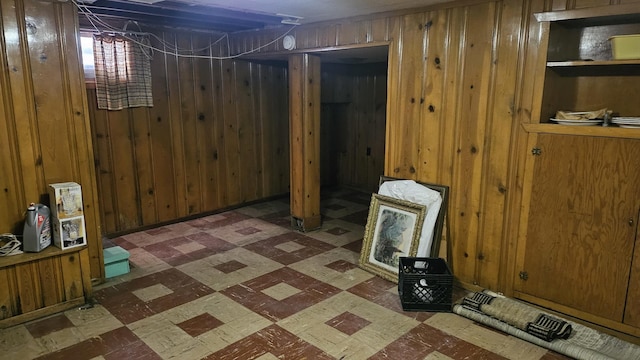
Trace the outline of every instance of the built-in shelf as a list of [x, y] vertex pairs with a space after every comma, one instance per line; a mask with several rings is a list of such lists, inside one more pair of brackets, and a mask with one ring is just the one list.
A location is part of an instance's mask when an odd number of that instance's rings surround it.
[[640, 129], [622, 128], [615, 126], [610, 126], [606, 127], [600, 126], [576, 126], [551, 123], [544, 123], [536, 124], [531, 123], [527, 124], [521, 124], [526, 132], [531, 133], [561, 134], [568, 135], [597, 136], [636, 139], [640, 139]]
[[538, 22], [547, 22], [570, 21], [582, 24], [586, 24], [602, 22], [637, 22], [640, 11], [640, 4], [632, 4], [610, 5], [605, 6], [580, 9], [546, 12], [536, 13], [535, 16]]
[[50, 257], [58, 256], [69, 253], [77, 252], [87, 247], [85, 245], [71, 248], [63, 250], [51, 244], [50, 246], [40, 252], [34, 253], [26, 253], [15, 255], [8, 256], [4, 257], [0, 257], [0, 269], [6, 267], [44, 259]]
[[553, 61], [547, 62], [547, 67], [557, 68], [566, 67], [578, 67], [601, 66], [633, 66], [640, 65], [640, 59], [635, 59], [633, 60], [583, 60], [561, 61]]

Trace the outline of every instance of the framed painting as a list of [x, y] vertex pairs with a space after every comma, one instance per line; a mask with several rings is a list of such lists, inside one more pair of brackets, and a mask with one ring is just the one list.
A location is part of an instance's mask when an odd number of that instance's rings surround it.
[[359, 263], [360, 267], [383, 278], [398, 283], [398, 269], [400, 257], [415, 257], [426, 212], [426, 206], [377, 194], [372, 195]]

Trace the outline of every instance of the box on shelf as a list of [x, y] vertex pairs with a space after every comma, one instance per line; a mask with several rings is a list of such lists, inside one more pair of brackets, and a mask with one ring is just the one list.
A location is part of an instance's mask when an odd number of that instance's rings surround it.
[[452, 294], [453, 276], [446, 262], [440, 258], [426, 258], [400, 257], [399, 272], [398, 290], [403, 309], [404, 311], [412, 311], [452, 312]]
[[50, 215], [54, 218], [61, 219], [76, 217], [83, 215], [83, 208], [81, 186], [74, 182], [67, 182], [63, 183], [49, 184], [49, 194], [51, 206], [50, 207], [52, 214]]
[[85, 245], [86, 243], [84, 216], [77, 216], [77, 217], [61, 219], [51, 218], [51, 226], [53, 230], [54, 245], [64, 250], [70, 248]]
[[631, 35], [618, 35], [610, 37], [613, 57], [614, 60], [621, 60], [640, 59], [640, 34], [635, 34]]
[[124, 274], [129, 273], [130, 269], [129, 262], [128, 260], [130, 255], [128, 251], [118, 246], [103, 249], [105, 269], [105, 278], [109, 278]]

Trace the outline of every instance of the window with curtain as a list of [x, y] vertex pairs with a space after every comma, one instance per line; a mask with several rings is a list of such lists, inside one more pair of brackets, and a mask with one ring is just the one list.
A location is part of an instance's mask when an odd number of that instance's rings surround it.
[[139, 43], [133, 41], [118, 35], [95, 35], [93, 44], [94, 56], [96, 89], [98, 109], [118, 110], [133, 107], [149, 107], [153, 106], [151, 83], [150, 56]]

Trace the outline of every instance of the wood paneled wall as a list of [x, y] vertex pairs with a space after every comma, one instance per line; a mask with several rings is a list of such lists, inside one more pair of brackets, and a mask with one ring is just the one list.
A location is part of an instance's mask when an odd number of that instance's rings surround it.
[[50, 183], [73, 181], [79, 183], [82, 187], [91, 272], [93, 278], [103, 278], [102, 247], [98, 201], [93, 162], [93, 149], [85, 93], [84, 79], [78, 44], [78, 16], [71, 2], [38, 1], [34, 0], [2, 0], [0, 9], [2, 24], [0, 63], [0, 155], [0, 233], [13, 232], [21, 235], [25, 211], [30, 202], [40, 202], [48, 204], [47, 187]]
[[[535, 82], [535, 70], [539, 68], [538, 48], [541, 44], [542, 29], [533, 16], [535, 12], [616, 4], [620, 0], [526, 0], [504, 0], [500, 1], [459, 1], [407, 12], [349, 19], [297, 27], [291, 33], [297, 38], [295, 52], [389, 44], [385, 153], [385, 175], [447, 185], [451, 188], [448, 212], [450, 259], [456, 278], [471, 288], [475, 285], [500, 290], [509, 288], [513, 245], [516, 241], [521, 191], [522, 154], [525, 150], [520, 123], [529, 121], [538, 109], [541, 93]], [[232, 53], [244, 52], [267, 43], [279, 35], [276, 31], [236, 34], [232, 39]], [[260, 49], [262, 53], [283, 53], [281, 41]]]
[[[97, 162], [98, 182], [104, 231], [108, 234], [126, 231], [222, 209], [251, 201], [288, 193], [289, 180], [288, 93], [286, 64], [261, 64], [238, 60], [223, 60], [184, 57], [154, 52], [152, 64], [153, 107], [111, 111], [97, 109], [94, 89], [88, 89], [89, 109], [91, 114]], [[171, 48], [179, 47], [184, 54], [205, 47], [218, 40], [217, 36], [195, 32], [159, 31], [151, 29], [159, 38], [152, 38], [152, 45], [172, 54]], [[207, 52], [194, 52], [200, 56], [220, 56], [225, 50], [215, 47]]]

